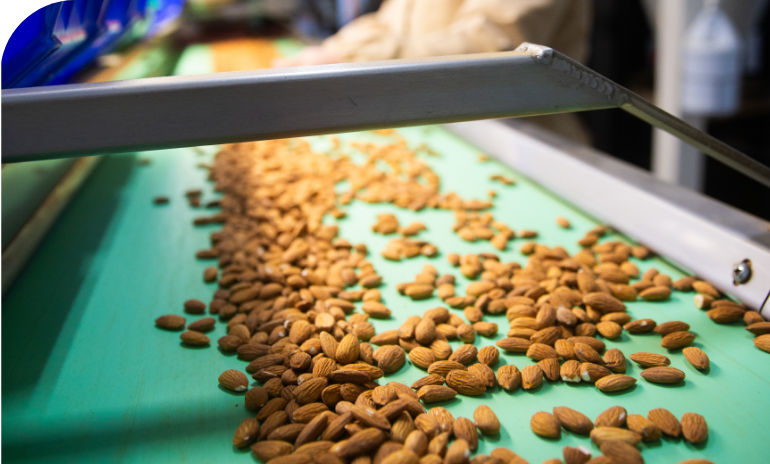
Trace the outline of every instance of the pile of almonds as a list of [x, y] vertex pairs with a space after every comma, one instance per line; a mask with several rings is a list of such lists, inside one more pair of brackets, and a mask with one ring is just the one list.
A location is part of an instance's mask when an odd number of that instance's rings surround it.
[[[652, 269], [641, 276], [628, 257], [645, 258], [649, 250], [612, 241], [597, 243], [607, 228], [595, 228], [580, 242], [585, 248], [571, 257], [564, 249], [526, 242], [520, 251], [529, 257], [526, 266], [502, 262], [494, 253], [446, 256], [466, 278], [477, 280], [466, 287], [464, 296], [456, 295], [455, 278], [426, 265], [413, 281], [396, 285], [399, 292], [417, 301], [437, 294], [449, 307], [462, 310], [465, 319], [441, 306], [406, 319], [399, 328], [378, 334], [369, 319], [391, 317], [377, 288], [383, 281], [367, 258], [366, 245], [353, 245], [338, 236], [336, 226], [324, 224], [324, 216], [344, 217], [336, 205], [350, 203], [354, 198], [371, 203], [387, 202], [408, 209], [441, 208], [455, 211], [455, 230], [464, 240], [488, 240], [501, 251], [518, 235], [483, 211], [492, 204], [439, 193], [438, 176], [400, 141], [389, 145], [359, 144], [355, 147], [369, 158], [363, 165], [354, 164], [346, 154], [334, 157], [317, 154], [302, 140], [281, 140], [228, 145], [218, 154], [209, 175], [224, 196], [217, 204], [223, 212], [196, 220], [195, 225], [222, 224], [222, 229], [211, 234], [211, 248], [197, 252], [197, 258], [217, 260], [218, 266], [205, 269], [203, 280], [220, 285], [207, 309], [227, 323], [227, 334], [217, 342], [223, 351], [237, 352], [248, 373], [262, 385], [249, 388], [249, 378], [239, 370], [226, 370], [218, 380], [223, 387], [246, 395], [246, 407], [258, 412], [239, 426], [232, 441], [237, 448], [251, 445], [256, 458], [273, 464], [354, 461], [364, 464], [407, 460], [411, 464], [467, 464], [478, 443], [477, 429], [484, 433], [496, 434], [501, 425], [490, 409], [477, 409], [473, 420], [455, 418], [443, 407], [426, 410], [423, 405], [447, 400], [457, 395], [479, 395], [499, 384], [505, 390], [537, 388], [543, 381], [590, 382], [606, 392], [629, 388], [637, 379], [624, 375], [626, 359], [621, 351], [607, 348], [596, 335], [612, 340], [624, 330], [633, 334], [654, 330], [663, 336], [662, 347], [672, 349], [687, 347], [695, 337], [684, 322], [657, 324], [649, 319], [631, 321], [623, 301], [667, 299], [672, 290], [698, 290], [695, 279], [674, 281]], [[436, 256], [437, 248], [412, 237], [425, 228], [420, 222], [401, 228], [393, 215], [381, 215], [372, 230], [382, 234], [401, 233], [404, 237], [389, 244], [382, 256], [394, 260], [417, 255]], [[536, 363], [520, 370], [510, 363], [493, 370], [500, 356], [496, 346], [473, 347], [476, 336], [495, 337], [499, 325], [485, 320], [485, 315], [506, 315], [510, 325], [507, 336], [496, 344], [506, 352], [525, 354]], [[678, 376], [665, 360], [638, 353], [630, 359], [654, 364], [641, 374], [650, 382], [668, 383]], [[206, 345], [217, 320], [208, 316], [191, 323], [180, 337], [189, 345]], [[410, 362], [428, 372], [410, 387], [397, 382], [377, 383], [383, 376], [400, 370], [408, 356]], [[475, 456], [475, 464], [526, 462], [510, 450], [498, 448], [488, 456]], [[187, 322], [182, 316], [166, 315], [155, 320], [159, 327], [181, 331]], [[692, 364], [708, 365], [708, 357], [695, 347], [683, 351]], [[183, 305], [188, 314], [204, 314], [207, 304], [191, 299]], [[337, 195], [334, 185], [347, 179], [351, 190]], [[520, 231], [517, 238], [536, 238], [537, 232]], [[448, 342], [456, 338], [466, 343], [454, 351]], [[383, 161], [391, 168], [387, 173], [376, 168]], [[187, 197], [199, 203], [200, 193]], [[565, 218], [559, 226], [571, 227]], [[623, 441], [610, 439], [611, 447]], [[363, 313], [354, 313], [358, 302]]]
[[[562, 428], [578, 435], [590, 435], [591, 440], [599, 447], [603, 455], [593, 459], [589, 450], [584, 447], [565, 447], [563, 453], [566, 464], [577, 464], [605, 462], [610, 463], [614, 462], [631, 464], [644, 462], [636, 445], [641, 442], [655, 442], [660, 440], [663, 434], [677, 439], [680, 435], [693, 444], [703, 443], [708, 437], [708, 425], [701, 415], [689, 412], [682, 415], [681, 422], [668, 410], [661, 408], [649, 410], [647, 417], [637, 414], [628, 414], [624, 407], [614, 406], [601, 413], [594, 422], [582, 413], [567, 407], [553, 407], [553, 414], [541, 411], [534, 414], [531, 419], [530, 426], [533, 432], [542, 437], [556, 439], [560, 438]], [[703, 464], [710, 461], [697, 460]]]

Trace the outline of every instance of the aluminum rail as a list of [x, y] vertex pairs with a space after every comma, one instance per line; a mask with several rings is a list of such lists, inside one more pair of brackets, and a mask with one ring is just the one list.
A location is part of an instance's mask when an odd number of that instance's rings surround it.
[[373, 129], [616, 108], [621, 108], [674, 135], [766, 186], [770, 186], [770, 169], [652, 105], [631, 92], [548, 47], [525, 43], [513, 52], [241, 72], [208, 75], [152, 78], [117, 82], [6, 90], [2, 91], [2, 163], [8, 162], [280, 138]]

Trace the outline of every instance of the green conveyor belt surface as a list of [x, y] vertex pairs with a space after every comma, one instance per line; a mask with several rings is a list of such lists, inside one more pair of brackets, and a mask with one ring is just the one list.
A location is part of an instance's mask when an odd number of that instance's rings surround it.
[[[195, 252], [208, 246], [208, 237], [216, 226], [192, 227], [192, 219], [210, 212], [189, 207], [183, 193], [190, 188], [204, 188], [204, 201], [216, 198], [198, 163], [211, 161], [215, 147], [108, 156], [69, 205], [5, 298], [2, 311], [2, 457], [5, 462], [74, 463], [94, 462], [185, 463], [254, 462], [248, 450], [235, 450], [230, 443], [235, 427], [251, 413], [243, 407], [243, 395], [229, 393], [218, 387], [217, 378], [223, 370], [247, 365], [232, 355], [223, 355], [216, 346], [194, 349], [182, 346], [177, 333], [159, 330], [152, 321], [161, 314], [182, 312], [182, 302], [192, 297], [208, 301], [216, 285], [202, 283], [202, 271], [211, 263], [194, 259]], [[584, 445], [599, 454], [588, 438], [565, 432], [560, 440], [543, 440], [532, 433], [528, 424], [533, 413], [567, 405], [593, 418], [613, 404], [644, 416], [651, 408], [665, 407], [679, 417], [688, 410], [702, 414], [709, 423], [709, 440], [698, 446], [670, 438], [641, 446], [647, 463], [674, 463], [699, 456], [720, 463], [757, 463], [770, 461], [764, 439], [770, 416], [770, 355], [756, 349], [741, 322], [719, 327], [693, 306], [691, 293], [674, 293], [670, 301], [659, 303], [629, 302], [628, 311], [636, 318], [649, 317], [657, 321], [684, 320], [698, 336], [695, 343], [710, 355], [712, 366], [706, 374], [692, 368], [679, 351], [665, 353], [658, 335], [624, 335], [606, 345], [620, 349], [627, 355], [641, 351], [664, 353], [688, 376], [684, 384], [666, 387], [640, 380], [632, 390], [614, 394], [602, 393], [591, 384], [544, 383], [538, 390], [507, 393], [497, 388], [479, 397], [459, 397], [446, 405], [455, 416], [470, 417], [478, 404], [487, 404], [497, 412], [503, 427], [498, 437], [482, 437], [479, 451], [487, 453], [497, 446], [509, 447], [534, 464], [561, 455], [562, 447]], [[382, 290], [385, 304], [393, 310], [393, 319], [375, 322], [378, 333], [398, 326], [408, 316], [442, 304], [437, 298], [415, 303], [397, 294], [395, 284], [411, 280], [427, 262], [458, 277], [458, 294], [468, 282], [445, 259], [447, 253], [497, 252], [488, 242], [469, 244], [450, 231], [454, 218], [450, 211], [407, 212], [392, 205], [371, 205], [356, 201], [344, 208], [349, 216], [339, 221], [341, 237], [369, 245], [370, 258], [385, 282]], [[539, 230], [538, 243], [564, 246], [571, 254], [579, 249], [575, 242], [597, 222], [496, 161], [477, 162], [477, 149], [440, 127], [417, 127], [397, 131], [413, 148], [424, 143], [442, 156], [425, 158], [441, 177], [443, 190], [454, 190], [465, 198], [484, 199], [491, 188], [498, 192], [493, 215], [513, 228]], [[440, 256], [389, 263], [378, 254], [391, 238], [372, 234], [369, 229], [379, 212], [395, 213], [403, 225], [418, 219], [429, 228], [419, 236], [439, 246]], [[178, 71], [202, 74], [213, 70], [206, 46], [198, 46], [183, 55]], [[684, 274], [660, 258], [634, 262], [643, 270], [653, 266], [675, 279]], [[384, 380], [411, 383], [426, 373], [408, 364]], [[342, 141], [390, 142], [394, 138], [361, 132], [339, 136]], [[525, 240], [514, 239], [509, 251], [499, 253], [503, 261], [526, 262], [518, 250]], [[522, 355], [501, 354], [501, 364], [529, 365], [533, 362]], [[513, 187], [487, 181], [490, 174], [503, 173], [518, 181]], [[318, 151], [330, 146], [331, 137], [313, 137], [312, 144]], [[574, 224], [571, 230], [558, 229], [553, 219], [563, 215]], [[501, 325], [499, 339], [507, 332], [505, 315], [485, 318]], [[170, 205], [153, 205], [155, 195], [169, 196]], [[639, 378], [640, 368], [628, 360], [628, 374]], [[217, 324], [212, 341], [225, 334], [225, 324]], [[493, 344], [495, 340], [477, 337], [477, 347]]]

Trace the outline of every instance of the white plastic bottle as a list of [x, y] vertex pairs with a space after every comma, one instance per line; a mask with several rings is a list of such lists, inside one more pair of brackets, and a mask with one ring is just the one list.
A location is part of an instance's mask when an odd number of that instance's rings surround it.
[[710, 116], [734, 114], [737, 110], [739, 101], [741, 81], [740, 69], [741, 55], [741, 40], [729, 17], [720, 9], [718, 0], [706, 0], [703, 8], [687, 31], [684, 43], [681, 94], [683, 112], [692, 115]]

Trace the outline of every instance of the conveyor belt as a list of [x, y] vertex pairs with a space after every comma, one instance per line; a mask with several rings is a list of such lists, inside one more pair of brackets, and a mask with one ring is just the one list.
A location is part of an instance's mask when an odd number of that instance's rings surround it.
[[[216, 198], [197, 163], [210, 162], [214, 147], [107, 157], [58, 221], [4, 300], [2, 336], [3, 459], [9, 462], [224, 462], [253, 462], [247, 451], [235, 451], [231, 445], [232, 432], [249, 413], [243, 406], [243, 397], [219, 389], [216, 378], [225, 369], [246, 367], [244, 362], [218, 352], [216, 347], [197, 349], [182, 347], [177, 335], [153, 327], [153, 318], [169, 312], [182, 313], [182, 302], [189, 298], [209, 299], [215, 284], [204, 284], [200, 275], [208, 263], [194, 260], [194, 252], [208, 246], [208, 235], [216, 226], [192, 227], [192, 219], [207, 212], [190, 208], [184, 199], [185, 190], [204, 187], [204, 200]], [[670, 301], [659, 303], [629, 302], [628, 311], [636, 318], [687, 321], [698, 336], [695, 343], [710, 355], [712, 366], [707, 375], [693, 369], [678, 351], [666, 355], [688, 375], [683, 385], [667, 387], [640, 381], [632, 391], [605, 395], [589, 384], [544, 383], [538, 390], [507, 393], [498, 389], [477, 398], [459, 397], [447, 407], [456, 416], [470, 417], [477, 404], [491, 405], [504, 426], [498, 439], [482, 438], [479, 453], [506, 445], [533, 463], [560, 456], [562, 447], [584, 445], [599, 454], [588, 438], [567, 433], [558, 441], [540, 439], [529, 430], [532, 413], [569, 405], [593, 418], [609, 406], [622, 405], [631, 413], [646, 414], [649, 409], [663, 406], [678, 416], [687, 411], [702, 413], [710, 427], [708, 442], [697, 447], [678, 439], [641, 445], [646, 462], [670, 463], [700, 456], [718, 463], [767, 461], [763, 440], [770, 411], [766, 396], [770, 383], [769, 356], [755, 348], [741, 322], [723, 327], [713, 323], [691, 303], [693, 294], [675, 292]], [[489, 189], [497, 190], [494, 217], [516, 229], [539, 230], [538, 243], [565, 246], [570, 253], [578, 251], [577, 240], [597, 223], [576, 208], [495, 161], [477, 162], [479, 150], [438, 126], [399, 129], [396, 136], [385, 137], [369, 133], [339, 135], [343, 144], [352, 141], [388, 142], [403, 136], [412, 148], [424, 143], [442, 156], [427, 160], [441, 177], [443, 189], [456, 191], [465, 198], [485, 198]], [[394, 318], [374, 323], [379, 332], [396, 328], [404, 318], [442, 304], [437, 298], [415, 303], [396, 293], [395, 284], [409, 280], [426, 262], [458, 277], [458, 291], [468, 282], [445, 259], [446, 253], [496, 252], [489, 243], [465, 243], [449, 230], [455, 218], [447, 211], [406, 212], [391, 205], [371, 205], [356, 201], [344, 208], [349, 216], [339, 221], [341, 235], [354, 243], [365, 242], [371, 251], [370, 259], [386, 282], [381, 290]], [[437, 259], [418, 258], [394, 264], [378, 255], [390, 238], [372, 234], [369, 229], [380, 212], [394, 212], [403, 224], [419, 219], [429, 228], [419, 236], [437, 245], [442, 253]], [[606, 343], [628, 354], [640, 351], [663, 352], [657, 335], [624, 335]], [[212, 72], [208, 49], [199, 45], [183, 56], [178, 68], [186, 73]], [[635, 262], [642, 271], [652, 266], [676, 279], [684, 274], [660, 258]], [[411, 383], [425, 373], [408, 365], [386, 379]], [[526, 240], [514, 239], [508, 252], [499, 253], [503, 261], [526, 261], [517, 250]], [[523, 355], [502, 354], [501, 361], [522, 367], [533, 362]], [[514, 178], [518, 184], [508, 187], [486, 180], [498, 172]], [[310, 138], [316, 151], [330, 147], [331, 136]], [[563, 215], [574, 224], [571, 230], [559, 229], [553, 219]], [[158, 194], [171, 197], [170, 205], [153, 205], [152, 198]], [[502, 326], [498, 338], [505, 336], [506, 317], [486, 317]], [[210, 336], [213, 341], [225, 333], [224, 324], [219, 324]], [[628, 373], [638, 379], [640, 369], [629, 360]], [[493, 340], [477, 337], [476, 346], [492, 344]], [[141, 165], [139, 159], [151, 159], [150, 165]]]

